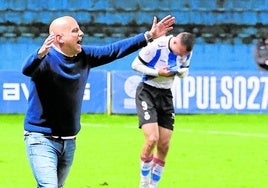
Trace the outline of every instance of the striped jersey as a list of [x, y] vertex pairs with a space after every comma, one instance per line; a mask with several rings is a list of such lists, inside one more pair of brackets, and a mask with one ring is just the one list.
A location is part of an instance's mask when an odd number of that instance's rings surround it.
[[[177, 72], [178, 69], [183, 68], [188, 68], [189, 66], [192, 55], [192, 51], [189, 55], [185, 56], [178, 56], [173, 53], [169, 48], [169, 43], [170, 39], [174, 36], [170, 35], [168, 36], [164, 36], [157, 39], [153, 42], [149, 44], [145, 47], [140, 50], [138, 59], [145, 65], [150, 68], [156, 69], [167, 65], [172, 72]], [[159, 76], [156, 77], [148, 75], [143, 75], [143, 77], [142, 81], [147, 84], [152, 86], [158, 88], [168, 89], [171, 88], [176, 74], [174, 74], [174, 76], [167, 77]]]

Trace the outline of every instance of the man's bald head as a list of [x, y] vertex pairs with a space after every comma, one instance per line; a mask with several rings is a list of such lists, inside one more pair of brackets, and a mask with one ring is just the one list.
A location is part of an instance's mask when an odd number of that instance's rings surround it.
[[60, 17], [52, 21], [49, 28], [49, 33], [52, 34], [59, 34], [63, 32], [67, 31], [71, 29], [70, 26], [74, 24], [71, 23], [73, 23], [77, 24], [76, 20], [73, 17], [69, 16], [62, 16], [64, 17]]
[[73, 17], [69, 16], [65, 16], [57, 18], [56, 19], [52, 21], [49, 28], [49, 32], [51, 36], [55, 36], [54, 37], [53, 45], [66, 55], [71, 57], [81, 52], [82, 50], [81, 42], [84, 35], [84, 34], [81, 30], [77, 22]]

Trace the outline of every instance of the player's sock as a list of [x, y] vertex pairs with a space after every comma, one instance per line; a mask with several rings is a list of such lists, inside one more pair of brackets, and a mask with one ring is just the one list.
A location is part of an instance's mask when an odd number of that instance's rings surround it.
[[153, 163], [153, 157], [149, 157], [151, 158], [141, 158], [141, 162], [140, 167], [141, 168], [140, 175], [140, 188], [148, 188], [150, 179], [150, 174]]
[[157, 188], [158, 183], [160, 180], [164, 169], [165, 163], [165, 162], [156, 158], [154, 158], [153, 161], [153, 166], [151, 174], [151, 178], [149, 186], [149, 188]]

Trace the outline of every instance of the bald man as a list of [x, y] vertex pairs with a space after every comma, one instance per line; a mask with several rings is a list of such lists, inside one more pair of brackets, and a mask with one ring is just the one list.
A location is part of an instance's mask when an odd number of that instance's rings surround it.
[[31, 78], [30, 93], [28, 101], [28, 107], [24, 121], [24, 134], [28, 160], [37, 183], [37, 188], [58, 188], [63, 186], [72, 164], [76, 145], [75, 141], [77, 135], [80, 130], [80, 118], [82, 101], [85, 87], [89, 74], [91, 68], [106, 64], [131, 53], [146, 45], [154, 39], [166, 34], [171, 29], [175, 21], [174, 17], [168, 15], [159, 22], [154, 18], [151, 30], [133, 37], [110, 44], [96, 47], [97, 46], [82, 45], [82, 41], [84, 34], [81, 30], [76, 20], [72, 17], [66, 16], [55, 19], [50, 25], [49, 30], [49, 35], [44, 42], [42, 46], [31, 54], [26, 60], [22, 69], [23, 74]]

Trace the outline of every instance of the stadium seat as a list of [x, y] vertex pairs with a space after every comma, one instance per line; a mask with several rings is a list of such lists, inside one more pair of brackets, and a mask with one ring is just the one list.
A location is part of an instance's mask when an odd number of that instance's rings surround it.
[[[223, 0], [219, 1], [203, 0], [173, 0], [165, 1], [161, 0], [149, 1], [106, 1], [102, 0], [96, 1], [64, 1], [52, 0], [40, 1], [28, 0], [24, 1], [18, 0], [4, 0], [0, 5], [0, 39], [2, 47], [1, 54], [7, 56], [8, 61], [13, 59], [12, 64], [0, 63], [0, 69], [11, 68], [17, 69], [21, 63], [21, 59], [26, 49], [31, 47], [40, 45], [47, 34], [49, 24], [55, 18], [64, 15], [70, 15], [76, 18], [85, 33], [85, 43], [99, 44], [108, 43], [131, 35], [135, 32], [146, 30], [148, 26], [152, 23], [152, 18], [156, 15], [159, 19], [169, 14], [176, 16], [176, 23], [173, 32], [192, 31], [197, 35], [197, 43], [195, 50], [194, 60], [203, 63], [192, 66], [198, 69], [212, 68], [215, 69], [244, 69], [248, 66], [243, 62], [249, 61], [254, 65], [250, 48], [259, 35], [257, 29], [268, 24], [268, 0], [249, 0], [237, 1]], [[14, 55], [11, 51], [11, 47], [23, 52], [19, 56], [15, 55], [18, 60], [14, 60]], [[99, 24], [102, 28], [95, 32]]]

